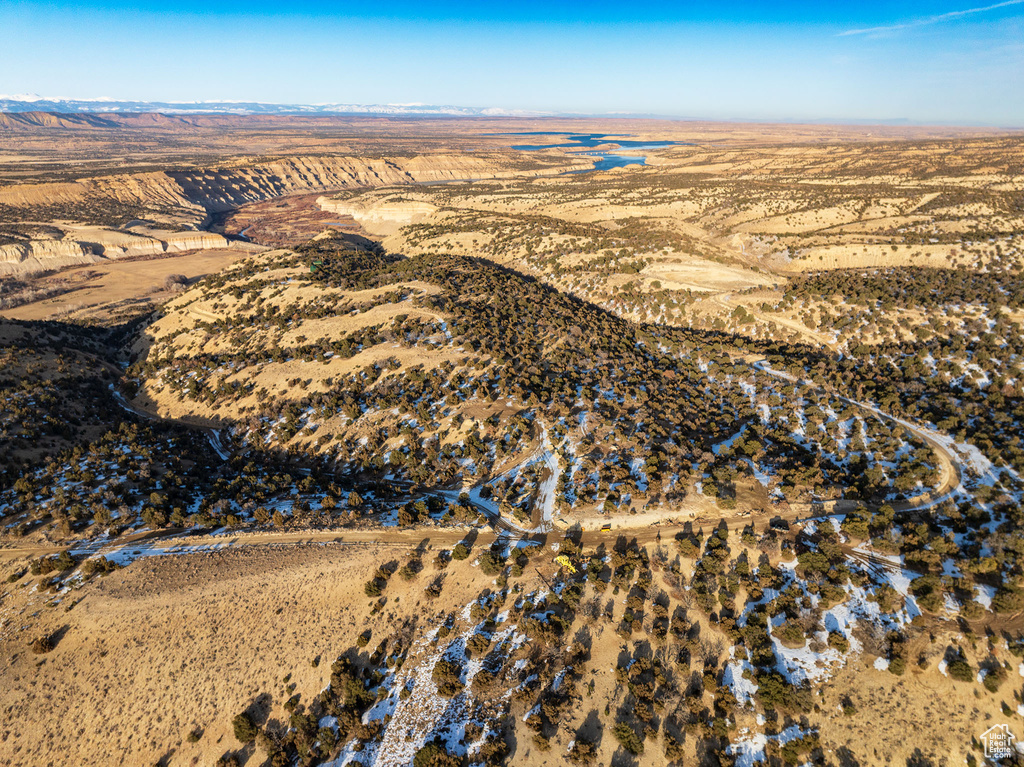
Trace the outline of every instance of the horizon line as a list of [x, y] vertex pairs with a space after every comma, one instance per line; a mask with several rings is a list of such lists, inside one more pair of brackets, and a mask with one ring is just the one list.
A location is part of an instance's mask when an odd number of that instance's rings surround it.
[[[953, 120], [915, 121], [905, 117], [800, 117], [788, 116], [766, 117], [713, 117], [651, 112], [626, 112], [618, 110], [599, 112], [556, 112], [540, 110], [469, 106], [454, 104], [432, 104], [420, 102], [362, 104], [350, 102], [283, 102], [237, 99], [209, 99], [188, 101], [119, 99], [108, 97], [86, 98], [41, 97], [35, 94], [0, 95], [0, 101], [20, 104], [55, 103], [109, 105], [113, 108], [91, 110], [82, 108], [69, 112], [47, 109], [0, 109], [0, 114], [17, 114], [36, 113], [62, 115], [106, 115], [157, 114], [170, 117], [194, 116], [273, 117], [341, 117], [376, 116], [396, 118], [421, 116], [451, 119], [639, 119], [702, 122], [831, 125], [839, 126], [929, 128], [987, 128], [1010, 131], [1024, 130], [1024, 125], [1007, 125], [990, 122], [974, 122]], [[278, 112], [264, 113], [241, 110], [205, 110], [204, 106], [236, 107], [245, 104], [279, 108]], [[184, 110], [118, 110], [115, 105], [139, 105], [193, 106], [197, 108]], [[443, 113], [441, 109], [463, 110], [477, 114]], [[351, 112], [339, 111], [340, 106], [358, 108]], [[318, 111], [318, 107], [336, 107], [332, 110]], [[395, 113], [388, 109], [408, 110]], [[1015, 5], [1024, 0], [1014, 0]]]

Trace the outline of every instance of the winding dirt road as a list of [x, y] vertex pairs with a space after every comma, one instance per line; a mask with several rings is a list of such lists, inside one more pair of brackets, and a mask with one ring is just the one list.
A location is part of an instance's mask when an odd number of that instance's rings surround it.
[[[881, 420], [897, 425], [912, 433], [931, 447], [939, 465], [940, 480], [937, 486], [912, 499], [894, 502], [890, 504], [897, 512], [904, 513], [922, 511], [932, 508], [955, 494], [960, 489], [967, 470], [960, 457], [930, 430], [900, 418], [888, 414], [873, 405], [855, 400], [832, 392], [831, 394], [844, 403], [858, 408]], [[814, 382], [798, 378], [785, 372], [772, 369], [765, 361], [749, 363], [752, 367], [762, 372], [796, 384], [813, 387], [820, 390], [825, 390]], [[852, 507], [864, 505], [860, 502], [848, 501], [832, 501], [832, 504]], [[837, 513], [840, 509], [832, 509], [833, 513]]]
[[[469, 528], [397, 528], [261, 531], [195, 536], [186, 529], [167, 529], [140, 533], [116, 539], [70, 544], [78, 556], [108, 556], [129, 560], [147, 556], [206, 552], [252, 546], [323, 545], [377, 545], [407, 547], [427, 544], [431, 546], [450, 547], [469, 537], [486, 546], [497, 541], [514, 542], [528, 539], [543, 543], [551, 529], [549, 521], [554, 502], [554, 482], [557, 478], [557, 459], [545, 431], [540, 446], [508, 471], [517, 469], [530, 462], [544, 461], [547, 475], [535, 503], [535, 525], [539, 516], [542, 523], [532, 530], [524, 530], [484, 503], [471, 500], [475, 508], [489, 520], [491, 531]], [[872, 405], [832, 393], [838, 400], [913, 433], [930, 446], [938, 459], [940, 480], [937, 486], [913, 499], [890, 504], [901, 514], [927, 510], [958, 493], [967, 470], [961, 459], [938, 435], [923, 427], [885, 413]], [[646, 544], [667, 539], [684, 529], [684, 524], [639, 522], [636, 528], [622, 527], [622, 520], [616, 520], [618, 527], [611, 532], [587, 531], [582, 534], [588, 544], [612, 544], [622, 534]], [[12, 559], [56, 553], [69, 547], [34, 543], [7, 545], [0, 549], [0, 559]], [[183, 426], [202, 431], [221, 460], [229, 461], [233, 455], [216, 429], [180, 422]], [[809, 509], [808, 514], [817, 517], [839, 514], [864, 504], [857, 501], [840, 500], [824, 502], [820, 511]], [[747, 360], [752, 368], [792, 383], [820, 388], [817, 384], [773, 369], [763, 360]], [[115, 387], [111, 392], [120, 406], [139, 417], [151, 420], [162, 420], [159, 416], [137, 408]], [[408, 484], [409, 489], [421, 494], [438, 493], [449, 496], [457, 490]], [[735, 516], [727, 520], [730, 528], [741, 528], [753, 520], [749, 517]], [[789, 521], [799, 521], [802, 512], [800, 508], [781, 515]], [[697, 524], [713, 521], [698, 519]]]

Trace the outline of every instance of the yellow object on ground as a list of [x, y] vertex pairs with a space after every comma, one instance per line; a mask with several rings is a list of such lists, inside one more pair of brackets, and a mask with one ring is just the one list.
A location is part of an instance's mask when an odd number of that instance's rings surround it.
[[567, 556], [563, 555], [560, 555], [554, 559], [556, 563], [570, 571], [571, 573], [576, 574], [577, 571]]

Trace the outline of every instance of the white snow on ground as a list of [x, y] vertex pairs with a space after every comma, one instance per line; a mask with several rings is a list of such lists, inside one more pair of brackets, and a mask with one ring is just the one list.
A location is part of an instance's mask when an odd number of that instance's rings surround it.
[[910, 584], [919, 574], [902, 567], [904, 559], [900, 556], [883, 554], [870, 549], [865, 543], [853, 550], [861, 556], [853, 560], [869, 571], [875, 581], [888, 584], [904, 598], [904, 609], [894, 614], [894, 622], [901, 625], [910, 622], [921, 613], [915, 597], [909, 593]]
[[[904, 607], [893, 613], [882, 613], [879, 603], [872, 600], [874, 586], [860, 587], [847, 584], [843, 588], [847, 595], [844, 601], [820, 612], [820, 618], [824, 629], [812, 637], [822, 647], [813, 651], [810, 640], [797, 648], [786, 647], [775, 636], [771, 636], [777, 669], [793, 684], [825, 681], [852, 656], [863, 651], [862, 644], [853, 633], [857, 625], [862, 622], [893, 629], [907, 624], [920, 613], [915, 598], [907, 593], [915, 574], [902, 568], [902, 558], [879, 555], [865, 547], [858, 547], [850, 563], [855, 567], [866, 568], [874, 584], [889, 584], [904, 596]], [[786, 581], [778, 590], [767, 590], [758, 604], [767, 604], [780, 592], [795, 584], [802, 585], [793, 572], [796, 562], [782, 562], [779, 568]], [[844, 636], [849, 643], [849, 650], [845, 653], [827, 645], [829, 632], [835, 632]], [[735, 668], [727, 669], [727, 683], [734, 686], [741, 677], [741, 666], [734, 662]], [[748, 603], [736, 621], [739, 626], [746, 625], [747, 613], [755, 606]], [[785, 614], [772, 617], [770, 631], [785, 622]], [[813, 607], [817, 607], [819, 598], [802, 590]], [[739, 701], [742, 692], [733, 691]]]
[[945, 658], [938, 663], [937, 668], [940, 673], [945, 676], [948, 676], [947, 669], [947, 663]]
[[901, 568], [883, 568], [879, 574], [887, 581], [889, 585], [899, 593], [910, 601], [914, 598], [909, 596], [909, 586], [916, 574]]
[[862, 649], [861, 642], [853, 635], [853, 630], [859, 620], [863, 615], [860, 603], [855, 599], [849, 599], [845, 602], [832, 607], [822, 614], [822, 621], [826, 631], [840, 633], [850, 642], [850, 652], [859, 653]]
[[750, 767], [756, 762], [766, 761], [765, 750], [768, 740], [767, 736], [762, 733], [756, 733], [752, 734], [744, 729], [739, 733], [742, 739], [729, 745], [727, 752], [735, 757], [735, 767]]
[[802, 737], [810, 731], [803, 731], [799, 725], [792, 725], [776, 735], [766, 735], [762, 733], [750, 733], [745, 727], [739, 731], [740, 740], [730, 744], [726, 752], [735, 756], [735, 767], [751, 767], [754, 763], [765, 761], [765, 748], [770, 740], [781, 745]]
[[[778, 661], [777, 668], [792, 684], [797, 685], [805, 681], [816, 682], [828, 679], [835, 668], [845, 664], [845, 656], [835, 648], [827, 647], [819, 652], [812, 651], [807, 643], [798, 648], [788, 648], [772, 635], [773, 650]], [[820, 631], [816, 638], [823, 642], [827, 640], [827, 633]]]
[[552, 446], [548, 437], [546, 427], [543, 432], [543, 445], [545, 451], [541, 457], [546, 469], [547, 475], [540, 484], [538, 491], [538, 502], [541, 507], [543, 521], [541, 526], [543, 530], [550, 530], [555, 504], [556, 489], [560, 471], [559, 463], [557, 454]]
[[[236, 538], [229, 541], [223, 540], [215, 540], [208, 543], [182, 543], [178, 545], [159, 546], [154, 542], [144, 542], [130, 543], [118, 548], [100, 552], [94, 557], [104, 556], [107, 560], [122, 566], [126, 566], [137, 559], [152, 556], [159, 556], [180, 555], [225, 550], [240, 544]], [[77, 555], [82, 549], [74, 549], [71, 554]]]
[[[1013, 480], [1021, 480], [1016, 472], [1008, 468], [998, 468], [975, 446], [968, 443], [959, 443], [949, 436], [936, 431], [928, 431], [929, 437], [939, 443], [958, 458], [965, 468], [975, 475], [979, 484], [986, 485], [996, 485], [1004, 474]], [[963, 487], [958, 487], [953, 494], [965, 492]]]
[[565, 674], [573, 668], [570, 665], [561, 669], [551, 683], [551, 691], [557, 692], [560, 688], [564, 680]]
[[[853, 404], [875, 413], [879, 418], [899, 425], [921, 438], [931, 441], [947, 452], [951, 459], [960, 467], [965, 484], [975, 484], [994, 486], [998, 484], [1003, 477], [1008, 478], [1015, 484], [1021, 481], [1019, 475], [1010, 468], [995, 466], [975, 445], [960, 442], [929, 425], [921, 426], [885, 413], [875, 405], [838, 396], [839, 401]], [[962, 484], [940, 498], [933, 499], [927, 504], [918, 508], [928, 508], [948, 500], [970, 495]], [[781, 371], [773, 370], [765, 360], [753, 364], [754, 367], [770, 375], [793, 382], [797, 380], [794, 376]], [[793, 433], [801, 437], [803, 432], [802, 423]]]
[[875, 659], [874, 664], [873, 663], [875, 669], [881, 671], [887, 670], [889, 665], [889, 661], [884, 658], [880, 657]]
[[[466, 688], [452, 699], [446, 699], [440, 695], [432, 678], [434, 667], [444, 657], [463, 658], [466, 641], [479, 627], [470, 620], [462, 633], [447, 643], [434, 647], [429, 642], [436, 634], [436, 630], [429, 632], [413, 646], [401, 672], [388, 678], [384, 683], [390, 694], [363, 715], [364, 722], [390, 717], [382, 731], [380, 738], [365, 744], [361, 751], [355, 751], [356, 741], [351, 741], [329, 767], [360, 764], [369, 767], [404, 767], [412, 762], [416, 752], [426, 743], [439, 736], [449, 752], [461, 756], [483, 741], [464, 745], [466, 728], [472, 721], [471, 712], [476, 703], [470, 688], [473, 677], [482, 666], [481, 658], [463, 663], [463, 678]], [[511, 626], [492, 636], [493, 647], [504, 647], [504, 655], [512, 652], [528, 640]], [[460, 615], [467, 620], [475, 600], [460, 610]], [[413, 694], [402, 700], [399, 693], [408, 686]], [[486, 722], [477, 722], [487, 733]]]
[[[520, 526], [513, 517], [500, 515], [498, 504], [491, 498], [485, 498], [481, 495], [482, 485], [465, 491], [469, 494], [472, 503], [479, 508], [484, 509], [491, 516], [501, 518], [502, 525], [524, 533], [550, 531], [555, 508], [557, 483], [561, 472], [557, 452], [551, 444], [546, 426], [542, 428], [542, 445], [536, 452], [521, 462], [489, 480], [492, 482], [518, 474], [524, 469], [537, 463], [543, 463], [548, 476], [538, 485], [537, 502], [541, 509], [542, 523], [536, 530]], [[440, 491], [441, 495], [456, 497], [461, 491]]]
[[724, 684], [730, 688], [738, 703], [742, 706], [750, 702], [758, 690], [758, 686], [754, 680], [743, 677], [743, 672], [748, 671], [752, 676], [754, 669], [748, 660], [733, 660], [726, 664], [723, 676]]
[[214, 430], [210, 430], [207, 434], [208, 440], [212, 448], [221, 460], [228, 461], [231, 456], [230, 452], [225, 448], [223, 444], [221, 432]]
[[974, 600], [983, 606], [987, 610], [991, 610], [991, 603], [997, 589], [994, 587], [982, 584], [976, 584], [976, 591]]
[[855, 552], [866, 556], [876, 560], [885, 560], [893, 566], [898, 567], [902, 567], [902, 560], [899, 555], [887, 554], [877, 551], [871, 547], [867, 543], [863, 543], [853, 549]]
[[763, 468], [758, 466], [752, 459], [743, 456], [742, 460], [746, 462], [751, 468], [754, 478], [764, 487], [768, 487], [771, 480], [771, 475]]
[[731, 448], [734, 443], [746, 430], [746, 424], [739, 431], [726, 440], [720, 443], [718, 443], [712, 446], [712, 451], [715, 455], [719, 455], [723, 448]]
[[961, 607], [957, 600], [950, 593], [943, 593], [943, 610], [950, 616], [955, 616], [959, 614]]

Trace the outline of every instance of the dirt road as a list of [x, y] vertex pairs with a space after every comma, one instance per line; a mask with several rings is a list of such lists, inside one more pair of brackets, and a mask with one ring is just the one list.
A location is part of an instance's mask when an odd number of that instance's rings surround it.
[[[929, 509], [956, 493], [961, 486], [966, 472], [966, 468], [958, 455], [953, 451], [934, 433], [924, 427], [885, 413], [873, 405], [848, 398], [837, 394], [832, 394], [839, 400], [869, 413], [880, 419], [899, 426], [912, 433], [931, 447], [938, 460], [941, 479], [937, 486], [927, 491], [916, 498], [891, 504], [898, 512], [913, 512]], [[759, 362], [754, 361], [751, 365], [762, 372], [794, 383], [817, 388], [822, 388], [813, 382], [797, 378], [785, 372], [774, 370], [763, 361]]]

